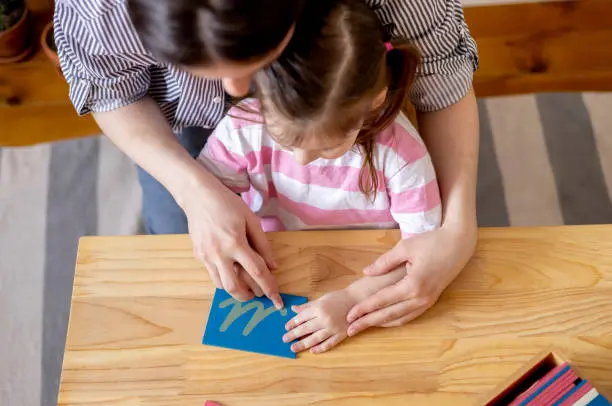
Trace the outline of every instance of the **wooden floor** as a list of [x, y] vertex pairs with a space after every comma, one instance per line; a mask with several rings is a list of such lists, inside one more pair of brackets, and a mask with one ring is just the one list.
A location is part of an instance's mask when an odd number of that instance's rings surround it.
[[[549, 91], [565, 91], [612, 90], [612, 26], [609, 21], [612, 14], [612, 0], [580, 0], [466, 8], [465, 13], [470, 29], [479, 46], [481, 63], [474, 85], [478, 96], [486, 96]], [[38, 52], [28, 61], [20, 64], [0, 66], [0, 145], [25, 145], [92, 134], [99, 131], [91, 118], [78, 118], [67, 97], [68, 88], [42, 54]], [[30, 0], [30, 7], [35, 13], [37, 34], [41, 31], [44, 23], [50, 20], [50, 2], [46, 0]]]
[[470, 8], [465, 10], [466, 18], [471, 31], [479, 46], [481, 65], [475, 79], [475, 87], [479, 97], [485, 96], [554, 91], [612, 90], [612, 24], [610, 20], [612, 13], [612, 0], [580, 0], [574, 1], [553, 2]]

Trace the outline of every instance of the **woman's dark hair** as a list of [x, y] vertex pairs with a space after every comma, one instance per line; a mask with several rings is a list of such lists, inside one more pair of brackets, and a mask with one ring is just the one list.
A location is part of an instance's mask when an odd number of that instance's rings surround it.
[[127, 0], [127, 8], [133, 24], [144, 46], [162, 61], [185, 66], [201, 65], [206, 66], [222, 61], [241, 62], [249, 62], [264, 57], [278, 47], [295, 23], [305, 0]]
[[[320, 5], [312, 6], [307, 1], [291, 41], [280, 58], [255, 75], [256, 95], [261, 102], [261, 110], [271, 134], [284, 145], [298, 146], [307, 135], [320, 134], [331, 137], [344, 137], [363, 123], [356, 142], [364, 156], [360, 185], [360, 190], [369, 197], [374, 197], [379, 187], [374, 154], [377, 135], [392, 123], [408, 99], [409, 89], [413, 81], [420, 59], [414, 48], [407, 43], [393, 42], [393, 49], [387, 51], [384, 31], [375, 13], [361, 0], [339, 0], [330, 5], [328, 10], [323, 10]], [[386, 88], [387, 92], [383, 104], [373, 109], [373, 102]]]

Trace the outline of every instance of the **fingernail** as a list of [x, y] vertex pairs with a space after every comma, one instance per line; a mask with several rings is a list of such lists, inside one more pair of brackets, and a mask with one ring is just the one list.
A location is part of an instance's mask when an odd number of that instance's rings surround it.
[[298, 349], [296, 345], [292, 345], [291, 347], [291, 351], [294, 352], [299, 352], [297, 351]]
[[284, 305], [282, 299], [280, 295], [276, 295], [273, 301], [274, 302], [276, 307], [278, 310], [282, 310], [284, 307]]
[[352, 323], [354, 321], [355, 317], [354, 313], [349, 313], [347, 316], [347, 321], [348, 323]]
[[285, 343], [289, 342], [288, 337], [284, 336], [283, 337], [282, 339], [284, 343]]
[[356, 328], [349, 328], [347, 332], [348, 336], [351, 337], [355, 334], [356, 334]]

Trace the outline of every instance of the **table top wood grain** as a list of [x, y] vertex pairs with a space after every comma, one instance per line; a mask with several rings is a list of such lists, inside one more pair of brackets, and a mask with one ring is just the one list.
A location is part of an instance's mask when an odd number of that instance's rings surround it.
[[[207, 398], [228, 406], [361, 405], [472, 405], [543, 349], [551, 348], [561, 353], [606, 396], [612, 396], [612, 226], [481, 229], [478, 247], [473, 260], [430, 311], [405, 327], [372, 330], [345, 342], [331, 352], [320, 355], [304, 354], [290, 360], [200, 345], [214, 290], [206, 272], [193, 257], [188, 236], [90, 237], [81, 239], [78, 253], [70, 319], [59, 397], [59, 405], [157, 406], [202, 405]], [[280, 266], [277, 276], [283, 292], [305, 295], [312, 299], [330, 290], [343, 287], [359, 276], [362, 268], [395, 243], [400, 236], [396, 231], [337, 231], [269, 234]]]

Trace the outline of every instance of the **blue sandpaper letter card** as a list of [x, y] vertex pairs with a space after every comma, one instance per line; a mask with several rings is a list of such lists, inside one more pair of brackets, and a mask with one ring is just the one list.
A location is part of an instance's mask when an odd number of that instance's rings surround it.
[[282, 338], [286, 332], [285, 324], [296, 314], [291, 310], [291, 306], [304, 304], [309, 300], [305, 297], [287, 294], [281, 294], [285, 308], [281, 311], [277, 310], [270, 299], [266, 297], [255, 298], [247, 302], [240, 302], [234, 299], [225, 291], [218, 288], [215, 293], [202, 344], [291, 358], [297, 357], [290, 349], [291, 343], [283, 343]]

